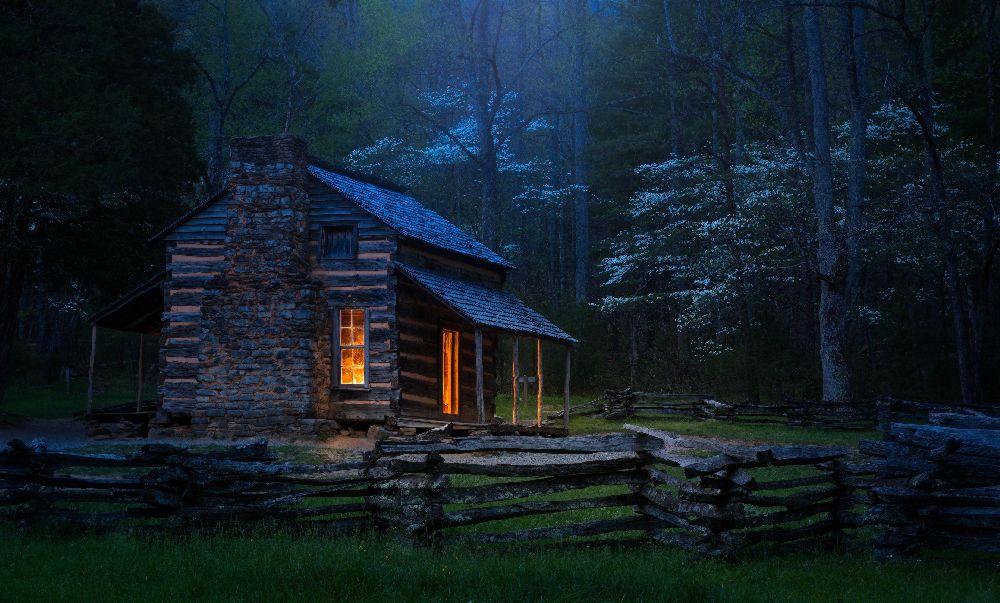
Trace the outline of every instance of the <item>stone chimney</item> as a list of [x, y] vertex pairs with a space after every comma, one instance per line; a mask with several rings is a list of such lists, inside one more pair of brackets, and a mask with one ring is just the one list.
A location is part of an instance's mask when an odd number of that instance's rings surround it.
[[286, 282], [305, 276], [308, 259], [308, 225], [309, 201], [307, 191], [306, 144], [297, 137], [285, 135], [239, 138], [232, 140], [229, 182], [232, 196], [227, 218], [226, 237], [226, 253], [229, 258], [227, 276], [231, 282], [252, 284], [257, 288], [280, 288]]

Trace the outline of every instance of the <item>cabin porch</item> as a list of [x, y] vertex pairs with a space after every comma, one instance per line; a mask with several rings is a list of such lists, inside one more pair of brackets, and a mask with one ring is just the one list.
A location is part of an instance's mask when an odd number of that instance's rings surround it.
[[[86, 414], [88, 436], [94, 437], [107, 436], [144, 437], [148, 432], [149, 422], [157, 414], [158, 400], [144, 398], [144, 382], [150, 378], [145, 372], [144, 345], [149, 337], [159, 338], [162, 325], [163, 297], [161, 286], [166, 273], [160, 273], [90, 317], [91, 335]], [[134, 334], [136, 338], [136, 397], [134, 402], [127, 402], [99, 408], [94, 408], [95, 380], [95, 371], [97, 363], [97, 344], [99, 328], [114, 331]]]

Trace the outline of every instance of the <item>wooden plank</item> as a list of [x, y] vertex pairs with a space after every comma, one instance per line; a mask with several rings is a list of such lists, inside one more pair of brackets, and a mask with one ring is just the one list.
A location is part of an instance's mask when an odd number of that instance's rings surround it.
[[598, 486], [630, 485], [635, 486], [645, 483], [646, 477], [644, 471], [634, 470], [589, 475], [549, 477], [545, 478], [447, 489], [434, 494], [437, 500], [444, 503], [463, 504], [478, 504], [497, 501], [506, 501], [533, 496], [538, 496]]
[[476, 395], [477, 413], [479, 422], [484, 423], [486, 419], [484, 396], [483, 337], [481, 329], [477, 328], [475, 331], [475, 347]]
[[536, 426], [541, 427], [542, 418], [541, 415], [542, 411], [543, 389], [543, 372], [542, 349], [542, 342], [540, 338], [536, 338], [536, 364], [537, 386], [537, 398], [536, 421]]
[[527, 460], [524, 455], [499, 455], [489, 458], [487, 462], [473, 462], [477, 459], [457, 460], [446, 459], [432, 453], [416, 459], [396, 458], [389, 460], [387, 464], [390, 470], [402, 473], [457, 474], [467, 474], [500, 477], [535, 477], [565, 475], [582, 475], [634, 469], [640, 466], [641, 461], [637, 455], [624, 453], [618, 458], [606, 458], [606, 454], [601, 454], [599, 458], [575, 459], [560, 463], [550, 461], [534, 465], [525, 464]]
[[571, 361], [571, 347], [566, 345], [565, 368], [565, 374], [563, 398], [563, 421], [564, 427], [568, 432], [569, 428], [570, 406]]
[[575, 499], [555, 501], [527, 501], [506, 505], [446, 512], [437, 523], [438, 527], [445, 528], [455, 527], [513, 518], [575, 510], [625, 506], [630, 506], [638, 502], [635, 494], [621, 494], [601, 497]]
[[378, 444], [377, 450], [386, 455], [439, 453], [446, 454], [492, 451], [523, 452], [537, 452], [553, 454], [577, 454], [611, 452], [635, 452], [643, 449], [643, 444], [633, 434], [621, 433], [557, 438], [550, 438], [535, 436], [478, 436], [438, 442], [405, 442], [383, 441]]
[[517, 424], [518, 420], [518, 413], [517, 406], [519, 371], [518, 361], [519, 353], [519, 338], [514, 335], [512, 346], [512, 423]]

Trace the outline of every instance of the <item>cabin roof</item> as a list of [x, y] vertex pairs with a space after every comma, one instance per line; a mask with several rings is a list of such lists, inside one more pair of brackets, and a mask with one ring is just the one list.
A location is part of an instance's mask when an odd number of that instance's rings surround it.
[[[399, 188], [389, 183], [372, 180], [349, 171], [327, 165], [319, 166], [311, 162], [308, 166], [309, 173], [323, 184], [338, 192], [402, 235], [439, 249], [462, 255], [507, 270], [513, 269], [514, 265], [439, 214], [428, 208]], [[159, 241], [223, 198], [230, 188], [224, 187], [179, 217], [151, 238], [150, 242]]]
[[354, 178], [339, 172], [310, 165], [309, 172], [324, 184], [338, 191], [402, 235], [419, 241], [434, 247], [470, 257], [506, 269], [515, 268], [512, 264], [451, 222], [423, 205], [411, 196], [395, 190]]
[[89, 322], [93, 325], [115, 330], [149, 334], [158, 333], [161, 325], [164, 302], [161, 286], [167, 274], [166, 272], [160, 272], [134, 289], [123, 295], [107, 306], [89, 316]]
[[525, 304], [521, 299], [508, 292], [444, 276], [438, 273], [397, 262], [396, 267], [398, 271], [470, 322], [476, 325], [499, 331], [548, 339], [566, 343], [576, 343], [577, 340]]

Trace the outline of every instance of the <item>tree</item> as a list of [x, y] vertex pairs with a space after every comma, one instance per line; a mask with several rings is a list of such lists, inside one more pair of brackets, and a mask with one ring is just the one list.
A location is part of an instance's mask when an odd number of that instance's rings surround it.
[[81, 282], [92, 291], [103, 285], [120, 286], [149, 267], [149, 255], [124, 252], [119, 246], [140, 249], [139, 242], [179, 209], [184, 189], [199, 168], [194, 149], [191, 113], [181, 93], [196, 77], [190, 54], [175, 48], [171, 23], [152, 6], [129, 0], [103, 0], [84, 4], [44, 0], [6, 2], [0, 12], [0, 69], [9, 76], [0, 92], [0, 126], [6, 138], [0, 158], [0, 230], [3, 234], [0, 260], [0, 400], [9, 384], [10, 353], [21, 299], [26, 283]]
[[812, 174], [817, 230], [817, 259], [820, 283], [819, 323], [820, 335], [820, 355], [822, 375], [822, 399], [826, 401], [844, 402], [850, 398], [849, 376], [845, 350], [845, 294], [846, 269], [844, 254], [834, 220], [834, 188], [829, 136], [829, 117], [826, 74], [823, 55], [823, 45], [818, 8], [808, 4], [803, 11], [809, 78], [811, 85], [814, 164]]

